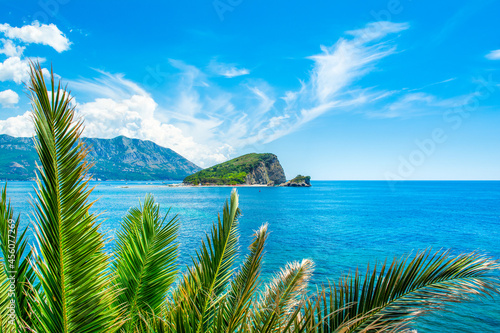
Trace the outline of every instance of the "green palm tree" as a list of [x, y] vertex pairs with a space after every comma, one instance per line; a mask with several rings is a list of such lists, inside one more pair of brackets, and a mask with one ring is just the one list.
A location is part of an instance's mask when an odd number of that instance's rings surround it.
[[20, 219], [15, 217], [4, 188], [0, 200], [0, 332], [252, 332], [372, 332], [405, 330], [421, 313], [442, 308], [446, 302], [463, 301], [474, 295], [486, 296], [499, 292], [499, 283], [495, 273], [500, 267], [498, 261], [476, 253], [453, 256], [448, 252], [425, 251], [366, 272], [342, 277], [339, 281], [312, 293], [308, 284], [315, 266], [311, 260], [289, 263], [261, 288], [261, 273], [264, 250], [268, 235], [268, 226], [264, 225], [255, 232], [247, 255], [240, 266], [236, 267], [239, 243], [238, 236], [238, 194], [233, 191], [220, 216], [192, 259], [193, 264], [180, 275], [177, 263], [177, 235], [179, 224], [178, 218], [160, 214], [159, 206], [150, 195], [136, 208], [131, 208], [124, 219], [111, 254], [105, 251], [107, 239], [101, 230], [98, 216], [90, 212], [92, 206], [88, 176], [91, 165], [87, 159], [89, 149], [80, 139], [84, 122], [75, 119], [75, 111], [68, 91], [55, 82], [52, 74], [48, 91], [40, 64], [31, 64], [29, 85], [35, 130], [35, 145], [40, 160], [34, 204], [33, 244], [27, 244], [27, 229], [20, 231]]

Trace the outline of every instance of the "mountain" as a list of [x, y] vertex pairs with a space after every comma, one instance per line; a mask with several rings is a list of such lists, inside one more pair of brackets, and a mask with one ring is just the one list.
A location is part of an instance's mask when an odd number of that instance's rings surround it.
[[[91, 170], [92, 175], [94, 179], [109, 180], [180, 180], [189, 175], [202, 169], [197, 166], [172, 150], [157, 145], [152, 142], [120, 136], [112, 139], [83, 138], [84, 142], [91, 147], [89, 157], [95, 164]], [[34, 180], [35, 161], [39, 161], [34, 147], [32, 138], [17, 138], [6, 135], [0, 135], [0, 180]]]
[[196, 185], [200, 184], [205, 185], [234, 185], [239, 184], [254, 185], [258, 184], [263, 185], [278, 185], [286, 182], [285, 173], [276, 155], [268, 153], [262, 154], [253, 153], [244, 155], [228, 161], [200, 171], [183, 179], [185, 184], [189, 184]]

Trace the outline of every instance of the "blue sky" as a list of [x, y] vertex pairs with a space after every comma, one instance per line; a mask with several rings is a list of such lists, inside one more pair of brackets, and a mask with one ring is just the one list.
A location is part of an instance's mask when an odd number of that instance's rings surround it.
[[493, 1], [419, 1], [399, 0], [352, 2], [326, 1], [305, 2], [245, 0], [148, 1], [122, 1], [119, 6], [107, 1], [45, 0], [35, 1], [0, 1], [0, 132], [16, 136], [30, 136], [29, 102], [23, 88], [29, 59], [39, 59], [45, 68], [54, 67], [54, 71], [70, 88], [79, 115], [85, 119], [87, 136], [110, 138], [120, 135], [150, 140], [173, 149], [201, 166], [209, 166], [247, 152], [272, 152], [278, 155], [289, 177], [302, 173], [317, 179], [370, 179], [393, 180], [448, 179], [500, 179], [500, 24], [498, 18], [500, 3]]

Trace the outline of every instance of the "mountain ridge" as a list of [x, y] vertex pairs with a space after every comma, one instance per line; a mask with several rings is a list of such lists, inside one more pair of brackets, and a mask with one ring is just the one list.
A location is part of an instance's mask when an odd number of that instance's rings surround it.
[[[134, 139], [123, 136], [118, 136], [112, 139], [86, 138], [81, 138], [90, 148], [89, 157], [95, 164], [91, 170], [93, 179], [110, 180], [135, 180], [139, 181], [146, 180], [181, 180], [189, 175], [202, 169], [171, 149], [160, 146], [149, 140]], [[31, 137], [15, 137], [0, 133], [0, 180], [34, 180], [35, 161], [39, 161]]]

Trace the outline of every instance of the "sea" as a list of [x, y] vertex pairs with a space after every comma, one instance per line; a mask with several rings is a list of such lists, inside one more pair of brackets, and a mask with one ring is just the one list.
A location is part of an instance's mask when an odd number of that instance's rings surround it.
[[[356, 270], [365, 271], [367, 266], [413, 254], [420, 250], [451, 250], [454, 254], [477, 251], [500, 260], [500, 181], [405, 181], [388, 183], [384, 181], [313, 181], [311, 188], [267, 187], [237, 187], [242, 215], [239, 220], [241, 256], [246, 253], [253, 231], [268, 222], [270, 231], [263, 270], [263, 278], [268, 279], [288, 262], [309, 258], [315, 262], [315, 272], [311, 283], [312, 289]], [[181, 270], [185, 270], [205, 234], [209, 231], [232, 191], [232, 187], [170, 187], [160, 182], [91, 182], [95, 188], [90, 199], [97, 200], [92, 210], [101, 214], [102, 228], [110, 240], [107, 249], [112, 249], [114, 239], [122, 218], [131, 206], [136, 206], [150, 192], [163, 209], [172, 218], [177, 215], [180, 221], [179, 237]], [[500, 294], [446, 307], [444, 311], [427, 314], [417, 320], [412, 328], [420, 332], [500, 332]], [[8, 194], [16, 213], [20, 213], [24, 224], [32, 220], [32, 201], [34, 182], [8, 182]]]

